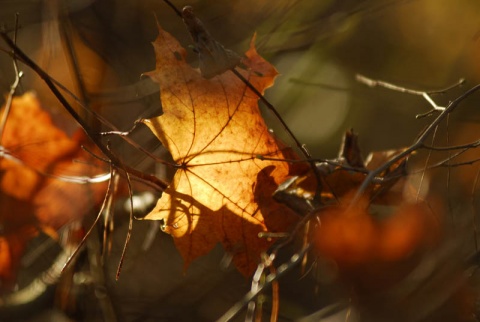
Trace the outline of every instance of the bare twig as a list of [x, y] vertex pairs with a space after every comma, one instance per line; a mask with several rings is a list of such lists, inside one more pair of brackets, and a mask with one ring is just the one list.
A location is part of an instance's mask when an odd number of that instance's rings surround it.
[[355, 196], [352, 201], [352, 204], [359, 200], [366, 189], [373, 179], [398, 161], [408, 156], [413, 152], [423, 147], [425, 141], [432, 133], [439, 124], [451, 113], [456, 109], [461, 102], [480, 89], [480, 84], [479, 84], [471, 88], [451, 102], [447, 106], [428, 126], [419, 137], [415, 140], [413, 144], [405, 150], [401, 152], [387, 162], [382, 165], [368, 174], [357, 191]]
[[112, 190], [114, 173], [115, 171], [113, 167], [111, 167], [110, 170], [110, 178], [106, 193], [105, 194], [101, 207], [94, 221], [89, 229], [79, 244], [74, 251], [69, 257], [66, 261], [64, 265], [63, 270], [70, 266], [71, 262], [75, 259], [77, 255], [82, 248], [94, 228], [98, 222], [107, 204], [107, 202], [110, 197]]
[[[420, 181], [417, 190], [416, 201], [418, 202], [419, 198], [420, 200], [420, 195], [422, 190], [422, 186], [425, 179], [426, 169], [427, 171], [429, 161], [431, 157], [432, 151], [433, 150], [428, 150], [427, 157], [426, 157], [423, 171], [421, 173]], [[432, 136], [432, 146], [435, 141], [436, 136], [438, 128], [438, 126], [436, 126]]]
[[172, 3], [168, 0], [163, 0], [180, 18], [182, 18], [182, 14], [180, 10]]
[[265, 105], [275, 116], [282, 126], [287, 133], [307, 159], [311, 159], [312, 158], [310, 154], [305, 145], [301, 144], [276, 109], [257, 89], [239, 72], [235, 69], [232, 69], [232, 71], [248, 88], [254, 92], [254, 93]]
[[123, 168], [127, 181], [128, 187], [130, 206], [129, 222], [128, 229], [125, 241], [120, 260], [117, 270], [116, 275], [116, 280], [118, 281], [121, 271], [129, 242], [130, 240], [133, 227], [133, 195], [131, 182], [129, 172], [124, 168]]
[[[279, 286], [278, 280], [274, 280], [272, 284], [272, 307], [270, 321], [274, 322], [278, 321], [278, 316], [280, 303]], [[276, 269], [272, 264], [270, 267], [270, 274], [276, 274]], [[307, 254], [306, 254], [302, 258], [306, 258]]]
[[[297, 147], [302, 153], [307, 160], [311, 160], [312, 157], [305, 145], [300, 143], [300, 142], [288, 126], [274, 106], [270, 102], [239, 72], [233, 67], [231, 70], [247, 87], [253, 91], [256, 95], [275, 116], [289, 136], [293, 140]], [[316, 180], [318, 186], [321, 186], [321, 177], [319, 172], [314, 161], [306, 161], [309, 163]], [[315, 192], [319, 194], [319, 191]], [[317, 199], [320, 196], [316, 196]]]
[[[118, 134], [128, 133], [126, 132], [120, 131], [116, 126], [94, 110], [87, 107], [83, 101], [78, 97], [69, 89], [48, 74], [44, 75], [58, 88], [63, 91], [75, 101], [85, 112], [89, 113], [97, 120], [103, 125], [112, 130], [110, 131], [102, 132], [101, 135]], [[172, 163], [166, 161], [157, 156], [146, 149], [133, 140], [127, 135], [120, 135], [118, 136], [124, 140], [132, 146], [146, 155], [157, 162], [167, 165], [171, 167], [176, 167], [176, 165]], [[13, 57], [16, 57], [14, 53], [8, 51], [0, 48], [0, 50]], [[134, 130], [132, 129], [127, 132], [131, 132]], [[28, 62], [23, 62], [26, 63], [28, 66]]]
[[111, 234], [113, 231], [113, 227], [114, 223], [113, 218], [113, 209], [112, 205], [113, 205], [120, 178], [117, 172], [116, 172], [112, 179], [113, 183], [113, 187], [111, 195], [107, 202], [107, 204], [104, 213], [103, 228], [102, 249], [101, 251], [102, 255], [101, 259], [103, 264], [105, 262], [107, 254], [109, 254], [111, 247]]
[[274, 274], [269, 274], [266, 278], [264, 284], [260, 285], [255, 291], [250, 291], [239, 301], [235, 304], [223, 315], [216, 321], [221, 322], [226, 322], [232, 319], [246, 306], [267, 288], [272, 286], [272, 283], [277, 280], [282, 276], [288, 271], [300, 263], [303, 257], [312, 246], [309, 244], [304, 247], [298, 252], [293, 255], [288, 262], [281, 265], [277, 268], [277, 272]]
[[427, 149], [437, 151], [450, 151], [462, 149], [467, 149], [476, 148], [480, 146], [480, 139], [473, 142], [459, 145], [446, 146], [440, 147], [442, 146], [434, 146], [423, 144], [421, 148], [423, 149]]
[[[10, 87], [10, 90], [8, 94], [1, 120], [0, 121], [0, 147], [1, 144], [8, 116], [12, 105], [13, 97], [20, 82], [20, 80], [23, 74], [20, 70], [19, 72], [16, 56], [13, 52], [12, 58], [13, 62], [13, 66], [15, 74], [15, 77], [14, 81]], [[15, 19], [15, 29], [13, 43], [16, 44], [17, 35], [18, 27], [19, 14], [16, 12]]]
[[[85, 112], [89, 113], [104, 126], [108, 127], [111, 131], [102, 132], [101, 135], [115, 134], [120, 133], [126, 133], [119, 130], [116, 126], [94, 110], [87, 107], [85, 103], [70, 90], [51, 76], [47, 74], [47, 76], [53, 84], [62, 90], [76, 102]], [[143, 147], [133, 140], [127, 135], [119, 135], [120, 137], [132, 146], [146, 155], [155, 161], [172, 167], [176, 166], [175, 164], [168, 162], [160, 158]], [[132, 133], [137, 124], [135, 124], [135, 127], [128, 131], [128, 133]], [[138, 121], [134, 123], [142, 123]]]
[[[447, 198], [447, 201], [449, 212], [451, 216], [452, 225], [455, 225], [455, 213], [453, 209], [451, 198]], [[447, 167], [447, 186], [446, 184], [447, 192], [447, 196], [450, 196], [451, 186], [451, 167]], [[450, 145], [449, 123], [450, 119], [450, 114], [448, 114], [446, 120], [446, 142], [447, 146]], [[451, 155], [452, 151], [448, 150], [450, 151], [447, 151], [447, 159], [449, 159]], [[433, 144], [433, 139], [432, 141], [432, 146]], [[450, 162], [449, 160], [448, 163]]]
[[476, 174], [472, 187], [471, 197], [472, 213], [472, 223], [474, 235], [475, 251], [478, 251], [478, 238], [477, 233], [478, 229], [477, 226], [476, 213], [477, 215], [475, 204], [475, 192], [476, 192], [479, 179], [480, 175], [480, 167], [479, 167]]
[[[446, 107], [439, 106], [435, 103], [431, 97], [431, 95], [438, 94], [442, 94], [456, 87], [463, 85], [466, 81], [463, 79], [461, 79], [456, 83], [443, 89], [438, 90], [434, 91], [426, 91], [410, 89], [403, 87], [390, 83], [384, 81], [372, 79], [360, 74], [356, 74], [356, 80], [370, 87], [383, 87], [395, 91], [409, 94], [414, 95], [421, 96], [432, 106], [434, 111], [444, 111]], [[432, 112], [427, 112], [429, 116]]]
[[450, 159], [446, 160], [435, 165], [435, 167], [451, 167], [449, 168], [459, 167], [467, 165], [472, 165], [480, 161], [480, 158], [475, 158], [477, 159], [473, 159], [461, 162], [453, 163], [450, 162]]
[[23, 62], [37, 73], [68, 112], [83, 129], [86, 134], [97, 146], [106, 157], [111, 161], [111, 165], [118, 168], [124, 168], [128, 173], [141, 179], [152, 183], [161, 190], [165, 190], [168, 185], [167, 183], [151, 174], [147, 174], [123, 164], [123, 162], [112, 153], [101, 140], [99, 135], [94, 132], [92, 128], [88, 125], [86, 121], [81, 118], [75, 110], [68, 102], [55, 85], [50, 79], [49, 75], [27, 56], [14, 42], [5, 32], [0, 32], [0, 35], [7, 44], [21, 60]]
[[16, 157], [8, 150], [4, 147], [0, 145], [0, 157], [10, 160], [14, 162], [30, 169], [34, 171], [40, 175], [58, 180], [64, 182], [78, 184], [88, 184], [104, 182], [108, 181], [110, 178], [110, 173], [106, 173], [93, 176], [79, 176], [56, 174], [52, 174], [35, 168], [25, 163], [20, 159]]
[[[262, 277], [264, 277], [264, 272], [268, 264], [264, 263], [264, 262], [268, 261], [268, 259], [263, 261], [263, 262], [259, 264], [252, 278], [251, 287], [251, 292], [255, 292], [260, 288], [262, 284], [261, 283]], [[247, 312], [245, 320], [245, 322], [253, 322], [255, 317], [256, 305], [255, 300], [251, 300], [248, 304], [247, 308]]]

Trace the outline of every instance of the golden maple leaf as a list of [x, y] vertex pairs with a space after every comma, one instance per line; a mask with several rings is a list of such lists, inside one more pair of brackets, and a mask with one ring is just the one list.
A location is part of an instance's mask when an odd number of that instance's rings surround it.
[[[156, 70], [148, 73], [152, 79], [160, 84], [163, 116], [142, 120], [170, 152], [178, 167], [172, 182], [150, 214], [144, 219], [163, 220], [163, 230], [171, 234], [187, 265], [197, 257], [205, 254], [220, 242], [232, 254], [235, 265], [245, 275], [250, 275], [258, 264], [260, 253], [268, 248], [272, 242], [258, 237], [260, 231], [285, 231], [298, 218], [290, 209], [274, 201], [271, 197], [276, 188], [289, 174], [289, 166], [286, 162], [259, 160], [255, 156], [264, 155], [281, 159], [286, 157], [284, 149], [270, 133], [259, 111], [258, 98], [241, 80], [230, 71], [210, 79], [205, 79], [185, 61], [186, 53], [176, 39], [159, 26], [159, 35], [153, 44], [156, 55]], [[240, 72], [260, 93], [272, 85], [277, 72], [274, 67], [257, 54], [252, 41], [243, 63], [247, 69]]]

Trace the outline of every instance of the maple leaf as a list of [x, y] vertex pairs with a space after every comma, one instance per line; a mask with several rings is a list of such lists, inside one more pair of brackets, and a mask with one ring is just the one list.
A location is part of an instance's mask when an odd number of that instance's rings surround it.
[[[55, 126], [49, 114], [43, 110], [34, 93], [27, 93], [22, 96], [14, 98], [11, 109], [5, 126], [0, 148], [0, 190], [2, 198], [7, 198], [31, 204], [33, 213], [41, 224], [56, 229], [74, 219], [83, 217], [89, 209], [84, 205], [90, 200], [95, 204], [102, 200], [106, 184], [81, 184], [86, 178], [101, 174], [103, 171], [93, 157], [81, 149], [81, 144], [88, 144], [83, 136], [79, 131], [71, 138]], [[11, 213], [14, 207], [2, 204], [2, 216]], [[62, 177], [77, 178], [79, 182], [72, 182], [68, 180], [62, 180]], [[5, 221], [9, 223], [17, 219], [11, 218]]]
[[[220, 242], [233, 256], [233, 261], [239, 271], [246, 275], [251, 274], [257, 265], [260, 253], [268, 248], [272, 242], [258, 237], [258, 232], [271, 231], [285, 231], [298, 217], [293, 211], [273, 200], [272, 195], [279, 183], [285, 180], [289, 173], [289, 166], [286, 162], [258, 160], [255, 156], [262, 155], [282, 159], [286, 157], [284, 149], [269, 132], [258, 108], [258, 98], [231, 70], [210, 79], [203, 78], [198, 71], [189, 66], [185, 61], [186, 53], [177, 40], [159, 26], [159, 35], [153, 44], [156, 55], [156, 70], [146, 74], [160, 84], [163, 116], [142, 120], [152, 131], [169, 151], [179, 167], [169, 187], [163, 194], [156, 206], [144, 219], [163, 220], [163, 230], [171, 234], [187, 265], [196, 258], [205, 254]], [[257, 54], [252, 41], [243, 63], [247, 68], [240, 73], [261, 93], [272, 84], [277, 73], [276, 69]]]
[[0, 278], [0, 282], [11, 281], [26, 244], [40, 229], [54, 236], [55, 231], [64, 225], [87, 214], [93, 206], [101, 201], [106, 189], [106, 184], [98, 183], [85, 184], [85, 180], [101, 173], [102, 168], [94, 165], [97, 161], [90, 155], [81, 149], [81, 144], [87, 144], [80, 132], [70, 139], [63, 131], [56, 127], [48, 113], [42, 109], [39, 101], [32, 92], [13, 99], [11, 109], [4, 128], [0, 148], [0, 225], [4, 234], [0, 240]]

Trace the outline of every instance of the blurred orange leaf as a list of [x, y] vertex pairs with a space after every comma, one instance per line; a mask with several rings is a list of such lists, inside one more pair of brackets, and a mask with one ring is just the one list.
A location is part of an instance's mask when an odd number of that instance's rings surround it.
[[[104, 170], [100, 167], [92, 156], [81, 149], [81, 144], [88, 144], [79, 132], [72, 138], [56, 127], [48, 113], [43, 110], [34, 94], [27, 93], [22, 96], [14, 98], [11, 110], [6, 123], [1, 144], [3, 156], [0, 160], [0, 186], [1, 194], [4, 198], [30, 204], [34, 215], [42, 225], [52, 227], [56, 229], [76, 218], [81, 218], [89, 209], [85, 204], [94, 204], [101, 199], [105, 188], [105, 184], [86, 184], [85, 178], [101, 174]], [[6, 220], [3, 216], [7, 216], [16, 208], [2, 202], [2, 221], [12, 223], [16, 219]], [[77, 179], [79, 182], [71, 182], [61, 178], [66, 176]]]
[[320, 214], [321, 224], [316, 233], [315, 244], [317, 250], [321, 256], [333, 260], [337, 265], [342, 277], [363, 288], [380, 288], [396, 282], [407, 274], [416, 266], [420, 255], [434, 246], [440, 235], [440, 225], [436, 218], [428, 207], [422, 203], [412, 204], [404, 204], [397, 207], [383, 207], [382, 209], [387, 212], [394, 211], [383, 219], [374, 218], [386, 216], [375, 213], [368, 207], [368, 203], [364, 199], [353, 205], [346, 204], [329, 208]]
[[0, 260], [0, 278], [11, 278], [13, 272], [26, 244], [39, 230], [55, 231], [64, 225], [87, 214], [103, 197], [107, 185], [100, 183], [87, 183], [87, 179], [104, 172], [92, 156], [81, 149], [81, 144], [87, 144], [80, 132], [71, 138], [55, 126], [49, 114], [42, 109], [34, 93], [27, 93], [22, 96], [14, 98], [3, 132], [0, 149], [0, 224], [2, 231], [0, 242], [1, 253]]
[[[155, 208], [145, 219], [164, 220], [163, 229], [174, 237], [175, 242], [187, 265], [197, 257], [205, 254], [220, 242], [232, 254], [235, 265], [245, 275], [251, 274], [258, 263], [260, 253], [268, 248], [271, 242], [258, 237], [258, 232], [271, 231], [284, 231], [298, 218], [292, 211], [272, 199], [272, 194], [276, 188], [289, 174], [289, 166], [286, 162], [258, 160], [255, 156], [260, 155], [282, 159], [286, 157], [284, 149], [269, 132], [258, 109], [258, 98], [242, 81], [229, 71], [210, 79], [203, 78], [198, 71], [190, 67], [185, 60], [186, 52], [174, 38], [159, 27], [159, 36], [153, 44], [157, 58], [156, 70], [147, 74], [160, 85], [163, 115], [143, 121], [170, 152], [178, 167], [172, 183], [159, 200]], [[277, 73], [276, 69], [258, 55], [252, 42], [243, 63], [248, 71], [242, 70], [242, 74], [261, 93], [272, 84]]]
[[38, 230], [29, 224], [28, 226], [24, 226], [12, 233], [0, 237], [0, 273], [1, 289], [7, 289], [13, 286], [16, 271], [27, 242], [38, 234]]

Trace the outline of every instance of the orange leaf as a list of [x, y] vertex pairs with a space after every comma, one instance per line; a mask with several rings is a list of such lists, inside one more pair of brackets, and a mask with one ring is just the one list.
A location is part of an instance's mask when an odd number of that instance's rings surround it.
[[0, 284], [4, 288], [14, 281], [17, 268], [25, 247], [40, 229], [50, 235], [55, 235], [55, 230], [70, 222], [87, 214], [103, 197], [107, 185], [98, 183], [84, 184], [65, 181], [66, 177], [80, 179], [101, 173], [100, 167], [93, 167], [94, 159], [79, 147], [85, 143], [80, 135], [70, 138], [53, 124], [51, 117], [43, 110], [34, 94], [27, 93], [22, 96], [14, 98], [0, 144], [0, 224], [3, 233], [0, 239]]
[[378, 244], [379, 257], [384, 260], [393, 261], [402, 259], [412, 255], [417, 251], [431, 244], [438, 237], [439, 231], [438, 223], [435, 222], [431, 212], [425, 205], [419, 204], [406, 204], [401, 206], [389, 219], [382, 223], [380, 241]]
[[30, 225], [26, 225], [12, 233], [0, 237], [0, 283], [1, 289], [5, 290], [12, 286], [15, 278], [15, 274], [17, 270], [20, 260], [28, 241], [38, 234], [38, 230], [34, 227]]
[[35, 95], [31, 93], [27, 93], [20, 97], [14, 97], [5, 127], [0, 147], [2, 152], [0, 159], [0, 220], [6, 228], [24, 224], [33, 220], [24, 218], [34, 215], [41, 225], [57, 229], [66, 223], [76, 218], [80, 218], [88, 212], [90, 208], [86, 204], [93, 205], [101, 199], [105, 190], [105, 184], [86, 184], [67, 182], [59, 177], [66, 175], [80, 179], [100, 174], [102, 170], [92, 165], [96, 162], [91, 156], [81, 149], [82, 137], [78, 136], [71, 138], [53, 124], [51, 117], [42, 108]]
[[[163, 229], [175, 238], [176, 245], [188, 265], [194, 259], [208, 252], [220, 241], [233, 256], [233, 260], [239, 270], [246, 275], [251, 274], [258, 263], [260, 253], [272, 243], [258, 237], [258, 233], [264, 231], [285, 231], [296, 219], [296, 215], [290, 210], [274, 201], [271, 197], [276, 188], [289, 174], [289, 166], [286, 162], [263, 161], [255, 158], [258, 154], [278, 158], [285, 158], [282, 148], [271, 135], [260, 114], [257, 103], [258, 97], [239, 79], [230, 70], [211, 79], [204, 79], [197, 70], [191, 68], [185, 61], [186, 52], [174, 38], [159, 27], [159, 36], [153, 44], [157, 59], [156, 70], [147, 74], [160, 84], [161, 98], [164, 114], [155, 118], [143, 120], [169, 151], [179, 167], [170, 186], [159, 200], [155, 208], [145, 219], [164, 220]], [[246, 54], [245, 65], [248, 70], [240, 72], [256, 88], [261, 92], [272, 85], [277, 72], [275, 68], [258, 55], [252, 42], [251, 47]]]
[[440, 236], [439, 223], [425, 204], [403, 204], [385, 211], [395, 210], [387, 218], [379, 219], [373, 216], [367, 206], [369, 200], [363, 199], [356, 204], [347, 204], [327, 208], [320, 213], [320, 224], [317, 230], [315, 240], [315, 246], [321, 256], [333, 260], [338, 268], [341, 278], [364, 290], [383, 289], [402, 279], [416, 267], [422, 255], [431, 250], [436, 244]]
[[326, 210], [321, 217], [321, 225], [317, 233], [316, 240], [316, 246], [318, 250], [323, 256], [335, 260], [341, 268], [354, 266], [355, 267], [371, 260], [375, 255], [373, 251], [375, 249], [378, 237], [378, 228], [371, 216], [366, 209], [366, 202], [363, 200], [350, 208], [343, 206], [337, 206]]

